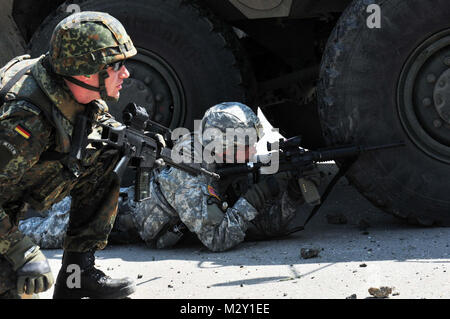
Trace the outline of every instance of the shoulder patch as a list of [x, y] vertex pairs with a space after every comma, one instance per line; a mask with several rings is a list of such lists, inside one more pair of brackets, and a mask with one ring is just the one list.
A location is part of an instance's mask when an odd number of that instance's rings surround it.
[[14, 146], [9, 143], [5, 141], [1, 141], [0, 144], [0, 169], [3, 170], [8, 164], [17, 154], [18, 153]]
[[26, 139], [29, 139], [31, 136], [31, 134], [29, 130], [24, 127], [25, 126], [18, 124], [14, 129], [14, 131]]

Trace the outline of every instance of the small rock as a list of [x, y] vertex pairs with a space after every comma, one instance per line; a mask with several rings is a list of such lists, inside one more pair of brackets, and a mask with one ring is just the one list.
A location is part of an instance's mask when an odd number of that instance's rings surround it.
[[372, 287], [368, 289], [369, 294], [377, 298], [386, 298], [392, 293], [392, 289], [393, 288], [384, 286], [379, 288], [374, 288]]
[[144, 276], [142, 274], [138, 274], [137, 277], [137, 279], [140, 279]]
[[353, 294], [347, 297], [345, 298], [348, 299], [357, 299], [357, 295], [355, 294]]
[[168, 288], [173, 288], [173, 286], [172, 285], [168, 285]]
[[327, 221], [330, 224], [336, 224], [338, 225], [343, 224], [347, 224], [347, 219], [343, 214], [339, 213], [334, 213], [336, 214], [328, 214], [326, 215]]
[[367, 264], [363, 263], [364, 264], [360, 264], [359, 267], [367, 267]]
[[315, 248], [302, 248], [301, 251], [301, 257], [304, 259], [314, 258], [319, 256], [319, 251], [320, 253], [321, 249]]
[[243, 287], [243, 284], [240, 284], [240, 287]]

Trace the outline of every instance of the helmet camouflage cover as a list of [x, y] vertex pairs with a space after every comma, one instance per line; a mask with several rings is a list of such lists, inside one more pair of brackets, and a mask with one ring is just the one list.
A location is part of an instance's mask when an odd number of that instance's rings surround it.
[[[208, 129], [218, 129], [226, 138], [224, 140], [224, 146], [226, 147], [234, 145], [243, 144], [243, 139], [237, 139], [233, 136], [227, 134], [227, 129], [230, 129], [234, 131], [236, 135], [239, 135], [239, 129], [245, 133], [255, 133], [256, 141], [262, 137], [263, 132], [263, 128], [260, 120], [250, 107], [241, 103], [235, 102], [226, 102], [214, 106], [208, 109], [205, 113], [201, 122], [201, 127], [202, 131], [201, 142], [204, 146], [213, 141], [215, 137], [211, 136], [213, 134], [205, 134]], [[228, 140], [228, 136], [233, 138], [233, 140]], [[247, 139], [245, 143], [247, 144]]]
[[85, 11], [73, 14], [65, 18], [55, 27], [50, 43], [49, 56], [49, 60], [54, 72], [60, 75], [65, 76], [92, 75], [104, 69], [106, 65], [135, 56], [137, 51], [132, 42], [124, 27], [117, 19], [106, 13], [100, 12]]

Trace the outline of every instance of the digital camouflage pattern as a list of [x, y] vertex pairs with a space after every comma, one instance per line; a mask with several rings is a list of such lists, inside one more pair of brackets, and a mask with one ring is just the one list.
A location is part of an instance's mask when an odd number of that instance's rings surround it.
[[[185, 225], [189, 231], [195, 233], [202, 243], [209, 249], [213, 251], [222, 251], [232, 248], [246, 239], [265, 239], [286, 234], [293, 219], [297, 208], [304, 203], [303, 198], [291, 198], [287, 191], [287, 183], [281, 186], [280, 195], [276, 198], [267, 200], [263, 208], [259, 212], [241, 196], [233, 205], [225, 209], [224, 200], [225, 196], [218, 191], [221, 187], [217, 181], [201, 175], [194, 176], [175, 168], [167, 168], [158, 173], [154, 174], [151, 180], [149, 199], [138, 203], [133, 202], [133, 186], [128, 191], [128, 200], [119, 209], [119, 216], [130, 213], [134, 221], [134, 226], [138, 231], [141, 238], [148, 244], [161, 248], [171, 247], [175, 242], [164, 242], [165, 234], [170, 227], [181, 223]], [[124, 225], [115, 225], [124, 229], [127, 229]]]
[[43, 249], [60, 249], [63, 245], [64, 240], [69, 220], [69, 216], [71, 203], [71, 197], [69, 196], [61, 201], [53, 205], [50, 210], [41, 213], [31, 212], [27, 212], [28, 216], [32, 215], [33, 216], [20, 221], [18, 226], [21, 233], [31, 238], [31, 240]]
[[[126, 213], [133, 215], [134, 224], [143, 240], [159, 248], [169, 247], [176, 243], [177, 239], [170, 233], [174, 226], [184, 225], [190, 232], [195, 233], [202, 243], [212, 251], [223, 251], [231, 248], [242, 242], [246, 238], [267, 238], [273, 236], [279, 236], [287, 232], [290, 223], [295, 215], [296, 208], [303, 203], [303, 198], [291, 198], [287, 193], [288, 182], [280, 186], [281, 191], [279, 197], [267, 201], [262, 209], [258, 212], [242, 195], [233, 203], [225, 203], [226, 195], [220, 191], [223, 189], [221, 182], [202, 175], [194, 176], [175, 168], [166, 168], [158, 173], [154, 173], [151, 179], [149, 199], [136, 203], [132, 202], [133, 194], [133, 187], [129, 189], [128, 202], [124, 204], [119, 215]], [[261, 123], [252, 110], [243, 104], [237, 103], [223, 103], [208, 109], [202, 120], [202, 130], [210, 128], [216, 128], [222, 131], [227, 127], [236, 128], [257, 128], [262, 130]], [[176, 144], [176, 149], [193, 148], [194, 155], [203, 150], [192, 145], [192, 133], [182, 137]], [[205, 143], [198, 133], [194, 137]], [[207, 169], [214, 169], [214, 164], [209, 164]]]
[[[245, 130], [249, 129], [253, 129], [257, 135], [256, 138], [260, 139], [263, 134], [263, 128], [259, 119], [250, 107], [238, 102], [223, 102], [225, 103], [218, 104], [208, 109], [203, 116], [201, 123], [201, 130], [202, 134], [198, 135], [201, 144], [205, 146], [211, 142], [213, 137], [207, 134], [203, 134], [209, 129], [217, 129], [225, 135], [227, 128], [232, 129], [241, 129]], [[225, 146], [235, 145], [238, 141], [225, 141]]]
[[[31, 74], [23, 77], [12, 89], [10, 93], [21, 96], [32, 94], [34, 90], [41, 89], [55, 107], [57, 116], [53, 118], [61, 128], [58, 133], [38, 107], [21, 99], [7, 101], [0, 108], [0, 193], [0, 254], [4, 254], [9, 248], [23, 238], [17, 227], [18, 222], [29, 206], [39, 211], [47, 209], [70, 194], [72, 199], [68, 229], [64, 242], [64, 250], [82, 252], [94, 249], [103, 249], [106, 245], [108, 236], [112, 228], [117, 211], [117, 204], [119, 192], [119, 183], [112, 171], [119, 159], [118, 151], [88, 147], [86, 157], [77, 163], [81, 175], [77, 177], [67, 166], [66, 157], [59, 160], [49, 160], [41, 159], [41, 155], [48, 150], [61, 150], [68, 146], [61, 142], [60, 134], [72, 135], [76, 113], [84, 111], [85, 106], [75, 102], [66, 87], [50, 75], [43, 65], [44, 57], [34, 60], [30, 60], [19, 63], [9, 70], [3, 80], [7, 81], [11, 75], [26, 63], [34, 63]], [[115, 126], [119, 125], [108, 112], [106, 104], [99, 100], [88, 105], [92, 110], [92, 119], [107, 125]], [[90, 134], [98, 136], [101, 127], [95, 124]], [[0, 273], [6, 273], [6, 269], [0, 269]]]
[[73, 14], [62, 20], [55, 28], [52, 36], [49, 54], [52, 67], [57, 74], [68, 76], [85, 75], [89, 75], [97, 73], [104, 68], [108, 64], [129, 58], [136, 55], [137, 51], [123, 26], [117, 19], [106, 13], [85, 11]]
[[[281, 185], [281, 194], [276, 198], [267, 200], [264, 206], [259, 212], [243, 198], [238, 198], [236, 202], [227, 203], [231, 207], [226, 207], [227, 197], [220, 192], [223, 188], [221, 183], [203, 176], [196, 177], [174, 168], [158, 171], [154, 170], [150, 188], [150, 198], [140, 203], [133, 202], [133, 187], [128, 189], [126, 199], [120, 202], [120, 212], [117, 217], [113, 232], [115, 240], [122, 243], [135, 242], [138, 236], [149, 244], [161, 248], [173, 246], [180, 238], [171, 234], [170, 229], [174, 226], [187, 227], [189, 231], [195, 233], [205, 246], [214, 251], [221, 251], [234, 247], [245, 239], [261, 239], [284, 235], [288, 231], [297, 207], [304, 203], [303, 199], [290, 197], [287, 190], [287, 183]], [[29, 219], [21, 223], [21, 228], [29, 233], [34, 232], [42, 244], [51, 245], [50, 241], [57, 236], [46, 236], [47, 231], [58, 229], [62, 229], [60, 222], [65, 217], [64, 212], [44, 218]], [[201, 147], [196, 150], [197, 144], [192, 145], [192, 141], [196, 138], [191, 135], [185, 135], [175, 145], [180, 149], [193, 147], [195, 153], [202, 151]], [[228, 116], [226, 112], [222, 112], [216, 119]], [[213, 169], [210, 164], [209, 169]]]

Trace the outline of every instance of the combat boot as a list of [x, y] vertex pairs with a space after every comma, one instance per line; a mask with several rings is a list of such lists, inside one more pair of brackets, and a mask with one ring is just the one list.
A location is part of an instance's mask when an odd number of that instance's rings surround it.
[[53, 299], [79, 299], [87, 297], [94, 299], [121, 299], [127, 297], [136, 290], [134, 282], [130, 278], [116, 279], [112, 279], [101, 271], [95, 268], [95, 262], [94, 251], [80, 253], [76, 252], [69, 252], [65, 251], [63, 255], [62, 266], [57, 278], [54, 290]]

